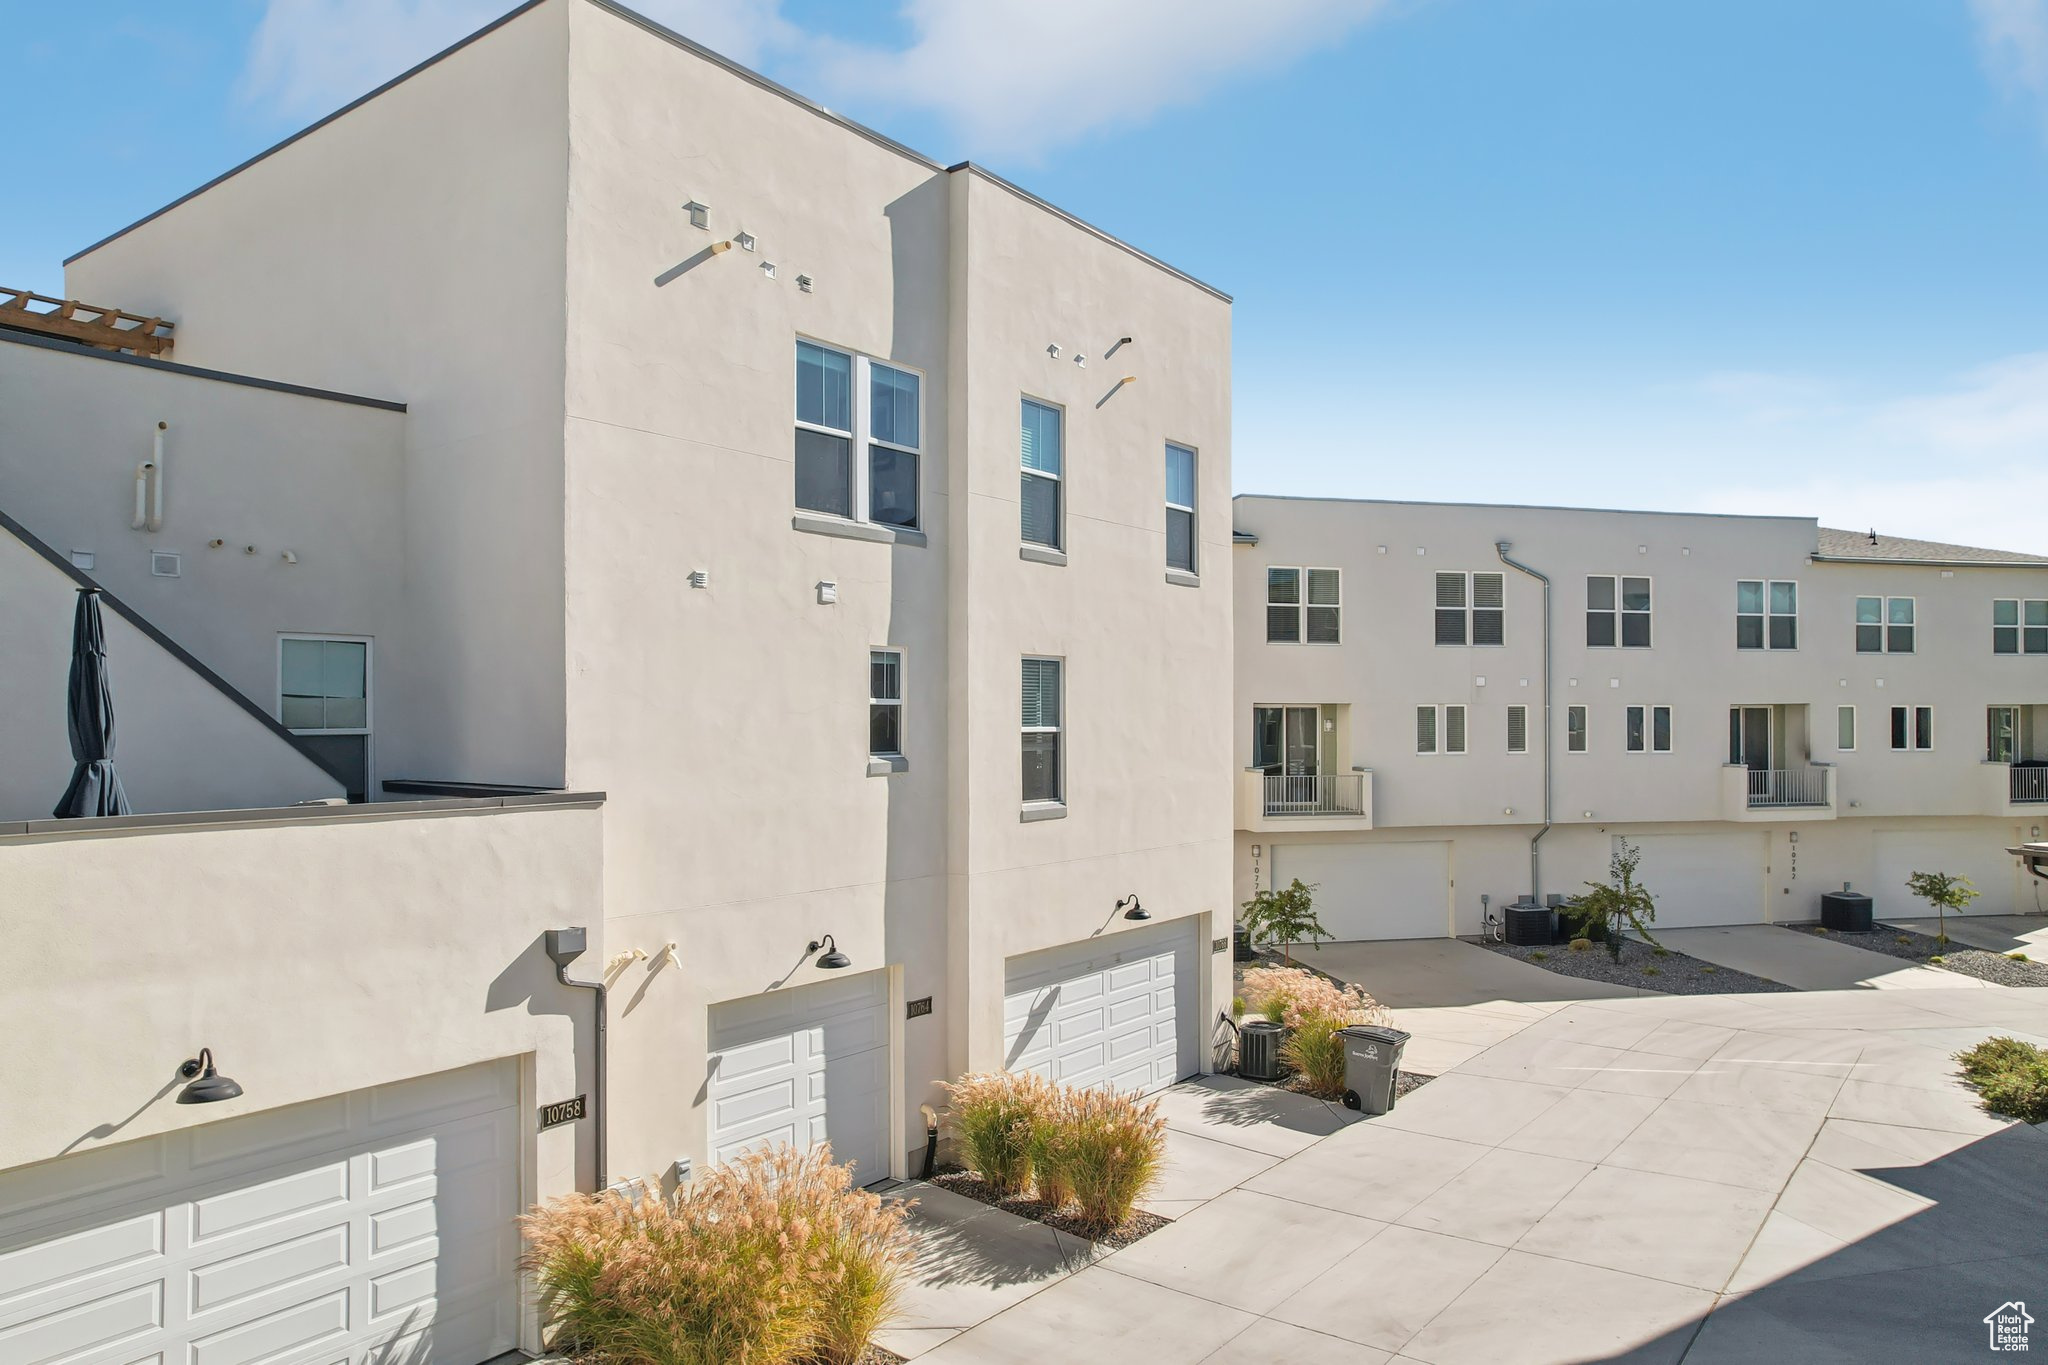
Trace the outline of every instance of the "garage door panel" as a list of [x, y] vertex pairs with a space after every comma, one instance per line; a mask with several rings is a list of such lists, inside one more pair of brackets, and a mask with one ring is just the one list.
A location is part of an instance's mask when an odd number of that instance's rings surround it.
[[342, 1287], [319, 1297], [193, 1340], [188, 1351], [192, 1365], [253, 1365], [324, 1343], [340, 1341], [348, 1332], [348, 1292]]
[[1013, 961], [1005, 975], [1005, 1066], [1071, 1085], [1107, 1085], [1122, 1090], [1152, 1091], [1199, 1067], [1192, 1039], [1183, 1036], [1177, 1006], [1179, 991], [1198, 989], [1192, 927], [1184, 923], [1159, 934], [1121, 936], [1079, 944]]
[[188, 1273], [189, 1310], [196, 1315], [231, 1308], [260, 1296], [324, 1273], [344, 1271], [349, 1263], [349, 1225], [343, 1222], [193, 1267]]
[[0, 1255], [0, 1309], [16, 1298], [32, 1295], [48, 1298], [68, 1291], [93, 1278], [130, 1269], [164, 1254], [165, 1220], [162, 1211], [151, 1212], [88, 1229], [42, 1244]]
[[1273, 847], [1273, 885], [1283, 887], [1296, 878], [1317, 888], [1314, 908], [1329, 937], [1342, 941], [1439, 938], [1449, 935], [1450, 849], [1449, 841], [1280, 843]]
[[249, 1115], [235, 1123], [208, 1125], [192, 1130], [189, 1169], [197, 1178], [208, 1178], [220, 1167], [238, 1165], [259, 1154], [274, 1162], [294, 1151], [326, 1151], [345, 1140], [350, 1128], [349, 1097], [343, 1094]]
[[15, 1365], [53, 1365], [156, 1331], [163, 1323], [163, 1286], [160, 1281], [132, 1287], [82, 1304], [44, 1313], [8, 1328], [0, 1328], [0, 1359]]
[[329, 1162], [273, 1180], [229, 1190], [191, 1203], [191, 1244], [196, 1247], [308, 1213], [342, 1206], [347, 1202], [349, 1190], [348, 1161], [344, 1159]]

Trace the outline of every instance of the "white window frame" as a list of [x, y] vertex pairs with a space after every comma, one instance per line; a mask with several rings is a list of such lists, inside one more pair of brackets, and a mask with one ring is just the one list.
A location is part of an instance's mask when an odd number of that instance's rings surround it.
[[[1019, 427], [1019, 478], [1028, 477], [1050, 481], [1056, 485], [1055, 513], [1052, 544], [1024, 538], [1022, 500], [1020, 494], [1019, 536], [1021, 545], [1056, 554], [1064, 554], [1066, 550], [1065, 526], [1068, 510], [1068, 501], [1064, 487], [1069, 452], [1067, 406], [1054, 400], [1020, 390], [1018, 407]], [[1027, 402], [1052, 411], [1058, 415], [1060, 440], [1059, 471], [1053, 474], [1024, 465], [1022, 452], [1023, 406]]]
[[[1931, 732], [1933, 725], [1934, 706], [1923, 704], [1891, 705], [1887, 718], [1887, 740], [1893, 753], [1919, 753], [1932, 752], [1934, 748], [1930, 733], [1923, 735], [1920, 723], [1920, 714], [1925, 711], [1927, 718], [1927, 731]], [[1907, 744], [1901, 745], [1892, 741], [1895, 732], [1891, 722], [1895, 714], [1902, 711], [1906, 713], [1906, 734]]]
[[[1504, 571], [1465, 571], [1447, 570], [1434, 573], [1431, 578], [1432, 594], [1432, 641], [1437, 648], [1505, 648], [1506, 618], [1506, 576]], [[1476, 642], [1476, 615], [1481, 610], [1498, 612], [1501, 619], [1501, 638], [1497, 642], [1482, 644]], [[1476, 605], [1476, 579], [1483, 576], [1500, 579], [1501, 605], [1497, 608], [1483, 608]], [[1448, 607], [1437, 605], [1438, 580], [1445, 577], [1463, 578], [1462, 607]], [[1463, 618], [1461, 639], [1457, 641], [1437, 640], [1437, 626], [1439, 613], [1459, 611]]]
[[365, 646], [364, 664], [365, 724], [361, 727], [327, 728], [303, 728], [284, 726], [294, 735], [317, 736], [361, 736], [365, 738], [365, 802], [372, 801], [377, 790], [375, 760], [375, 727], [374, 637], [359, 635], [295, 632], [280, 632], [277, 637], [274, 660], [276, 681], [275, 712], [280, 724], [284, 724], [283, 656], [285, 641], [359, 643]]
[[[1526, 754], [1530, 751], [1528, 717], [1529, 705], [1518, 703], [1508, 705], [1507, 733], [1506, 738], [1507, 745], [1506, 752], [1511, 755]], [[1514, 728], [1515, 716], [1517, 712], [1521, 713], [1522, 743], [1518, 749], [1514, 744]]]
[[[1586, 703], [1567, 705], [1566, 752], [1583, 754], [1590, 751], [1590, 708]], [[1579, 724], [1578, 729], [1579, 745], [1576, 749], [1571, 746], [1573, 713], [1577, 713]]]
[[[1587, 574], [1589, 600], [1585, 610], [1589, 628], [1592, 616], [1601, 615], [1610, 617], [1614, 643], [1607, 645], [1596, 645], [1588, 641], [1587, 649], [1649, 649], [1654, 645], [1654, 611], [1655, 593], [1653, 576], [1640, 574]], [[1631, 579], [1640, 580], [1649, 585], [1651, 607], [1640, 610], [1627, 609], [1624, 605], [1624, 582]], [[1595, 608], [1590, 604], [1590, 586], [1595, 579], [1609, 581], [1613, 586], [1614, 605], [1611, 609]], [[1648, 626], [1651, 638], [1649, 643], [1634, 645], [1625, 643], [1627, 617], [1641, 616]]]
[[[1167, 554], [1166, 567], [1169, 571], [1198, 576], [1200, 571], [1199, 533], [1200, 521], [1198, 505], [1185, 505], [1173, 502], [1169, 494], [1164, 501], [1167, 512]], [[1171, 559], [1171, 513], [1176, 511], [1185, 512], [1189, 519], [1189, 563], [1185, 566], [1175, 565]], [[1170, 439], [1164, 442], [1163, 454], [1169, 456], [1172, 451], [1178, 450], [1186, 453], [1189, 459], [1191, 485], [1194, 490], [1195, 504], [1199, 503], [1200, 456], [1198, 448], [1191, 444]]]
[[[1451, 755], [1466, 755], [1470, 749], [1470, 724], [1468, 704], [1418, 704], [1416, 708], [1417, 727], [1416, 752], [1418, 756]], [[1424, 712], [1431, 712], [1433, 728], [1433, 748], [1423, 749], [1419, 723]], [[1459, 720], [1461, 742], [1458, 748], [1450, 748], [1449, 718], [1452, 712], [1460, 713]]]
[[[879, 527], [892, 532], [923, 532], [923, 491], [928, 458], [921, 440], [928, 430], [926, 404], [927, 377], [922, 369], [893, 360], [875, 357], [798, 332], [791, 346], [793, 367], [797, 343], [808, 344], [847, 358], [850, 364], [850, 432], [797, 419], [796, 383], [791, 384], [793, 428], [848, 440], [850, 449], [850, 515], [845, 517], [794, 504], [794, 472], [791, 485], [793, 509], [798, 515]], [[875, 365], [913, 375], [917, 380], [917, 420], [920, 445], [913, 446], [877, 439], [872, 430], [871, 367]], [[872, 516], [872, 446], [914, 456], [917, 460], [916, 517], [910, 525], [875, 521]]]
[[[2048, 614], [2048, 599], [1993, 598], [1993, 657], [2042, 657], [2048, 654], [2048, 640], [2044, 640], [2044, 649], [2033, 650], [2027, 649], [2027, 633], [2028, 629], [2043, 630], [2043, 626], [2029, 626], [2027, 620], [2027, 607], [2036, 605]], [[1996, 606], [2008, 602], [2014, 605], [2014, 624], [2007, 627], [1996, 622]], [[1996, 648], [2000, 631], [2012, 631], [2014, 647], [2012, 651], [2001, 651]]]
[[[905, 760], [905, 727], [907, 723], [907, 685], [908, 677], [905, 651], [902, 646], [878, 645], [869, 648], [869, 725], [870, 743], [867, 756], [876, 760]], [[896, 708], [896, 733], [899, 747], [891, 751], [876, 751], [872, 746], [872, 732], [873, 712], [878, 706], [892, 706]], [[898, 695], [894, 698], [880, 698], [873, 695], [873, 656], [877, 654], [890, 654], [895, 658]]]
[[[2016, 760], [2021, 752], [2022, 708], [2018, 705], [1993, 703], [1986, 706], [1985, 761], [2010, 764]], [[1996, 758], [1992, 751], [1992, 716], [1993, 712], [2006, 712], [2010, 718], [2010, 751], [2004, 759]]]
[[[1737, 579], [1738, 598], [1736, 615], [1737, 625], [1737, 647], [1739, 651], [1778, 652], [1795, 652], [1799, 647], [1799, 612], [1800, 586], [1799, 580], [1772, 579]], [[1745, 583], [1756, 583], [1762, 586], [1762, 613], [1752, 613], [1740, 611], [1740, 588]], [[1754, 647], [1740, 644], [1740, 622], [1747, 617], [1755, 617], [1762, 625], [1760, 643]], [[1775, 646], [1771, 639], [1771, 623], [1778, 619], [1790, 619], [1793, 624], [1793, 643], [1786, 646]], [[1783, 585], [1792, 587], [1794, 596], [1794, 610], [1789, 613], [1775, 612], [1772, 608], [1773, 597], [1772, 588]]]
[[[1266, 566], [1266, 643], [1328, 647], [1341, 645], [1343, 638], [1344, 589], [1342, 569], [1324, 566], [1304, 566], [1277, 564]], [[1270, 631], [1270, 612], [1274, 606], [1293, 607], [1296, 613], [1297, 636], [1293, 639], [1272, 639]], [[1334, 639], [1323, 641], [1309, 639], [1309, 611], [1311, 607], [1335, 612], [1336, 631]], [[1271, 598], [1272, 576], [1273, 571], [1292, 572], [1297, 575], [1298, 601], [1292, 604], [1273, 602]], [[1336, 583], [1336, 601], [1332, 603], [1310, 603], [1310, 574], [1332, 574]]]
[[[1837, 711], [1836, 748], [1838, 752], [1856, 752], [1860, 740], [1860, 718], [1855, 704], [1838, 704]], [[1841, 744], [1842, 722], [1844, 715], [1848, 718], [1850, 743], [1846, 745]]]
[[[1918, 631], [1917, 612], [1917, 596], [1889, 596], [1873, 594], [1858, 594], [1851, 611], [1859, 610], [1862, 602], [1868, 600], [1878, 602], [1878, 649], [1865, 651], [1859, 638], [1854, 640], [1854, 652], [1860, 655], [1900, 654], [1910, 655], [1916, 652]], [[1891, 633], [1895, 624], [1890, 617], [1893, 602], [1907, 602], [1913, 619], [1901, 624], [1913, 632], [1914, 648], [1893, 649]], [[1859, 620], [1852, 621], [1858, 635], [1865, 624]]]
[[[1634, 754], [1669, 754], [1675, 750], [1675, 708], [1672, 704], [1654, 703], [1630, 703], [1624, 707], [1624, 752]], [[1629, 725], [1631, 713], [1641, 712], [1643, 723], [1643, 744], [1640, 748], [1630, 744]], [[1656, 719], [1659, 712], [1665, 713], [1665, 742], [1661, 747], [1656, 744]]]
[[[1025, 811], [1065, 809], [1068, 778], [1068, 766], [1064, 732], [1067, 713], [1065, 656], [1026, 654], [1020, 657], [1019, 685], [1020, 747], [1020, 801]], [[1022, 721], [1022, 663], [1026, 661], [1049, 662], [1057, 666], [1058, 687], [1057, 691], [1058, 723], [1051, 726], [1023, 726]], [[1025, 735], [1050, 734], [1054, 737], [1055, 792], [1051, 798], [1024, 798], [1021, 791], [1022, 740]]]

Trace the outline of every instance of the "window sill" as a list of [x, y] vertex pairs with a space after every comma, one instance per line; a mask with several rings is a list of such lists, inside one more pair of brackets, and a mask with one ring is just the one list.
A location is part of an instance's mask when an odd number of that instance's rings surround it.
[[1020, 559], [1027, 561], [1065, 567], [1068, 557], [1063, 550], [1027, 544], [1020, 546]]
[[1063, 802], [1033, 802], [1024, 804], [1020, 811], [1020, 822], [1027, 823], [1066, 818], [1067, 808]]
[[898, 528], [877, 523], [859, 522], [822, 513], [799, 511], [792, 516], [792, 529], [802, 532], [872, 542], [926, 546], [927, 538], [924, 532], [909, 528]]
[[901, 755], [871, 755], [868, 760], [867, 775], [871, 777], [891, 775], [908, 771], [909, 765], [906, 757]]
[[1171, 585], [1196, 588], [1201, 587], [1201, 580], [1198, 574], [1170, 568], [1165, 571], [1165, 582]]

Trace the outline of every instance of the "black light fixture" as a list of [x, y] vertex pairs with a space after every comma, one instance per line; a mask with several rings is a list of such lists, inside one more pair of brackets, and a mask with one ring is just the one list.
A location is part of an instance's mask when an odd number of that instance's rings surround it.
[[812, 941], [808, 946], [807, 952], [817, 953], [822, 948], [827, 950], [817, 959], [816, 964], [819, 968], [835, 970], [851, 966], [851, 959], [837, 948], [833, 935], [828, 933], [819, 940]]
[[1150, 913], [1144, 909], [1136, 893], [1132, 893], [1117, 902], [1116, 909], [1123, 912], [1123, 916], [1126, 920], [1137, 921], [1145, 921], [1151, 918]]
[[202, 1048], [197, 1058], [187, 1060], [179, 1067], [179, 1075], [189, 1082], [175, 1100], [180, 1104], [199, 1104], [217, 1102], [238, 1097], [243, 1094], [242, 1087], [235, 1081], [217, 1072], [209, 1048]]

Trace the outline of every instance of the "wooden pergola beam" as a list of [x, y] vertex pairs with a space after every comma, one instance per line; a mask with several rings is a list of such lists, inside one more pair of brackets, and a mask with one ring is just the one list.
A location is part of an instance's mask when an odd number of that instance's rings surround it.
[[[131, 352], [140, 356], [161, 357], [174, 346], [173, 325], [157, 317], [145, 317], [119, 310], [36, 294], [27, 290], [0, 288], [10, 298], [0, 306], [0, 327], [62, 338], [104, 349]], [[42, 309], [30, 305], [50, 305]]]

